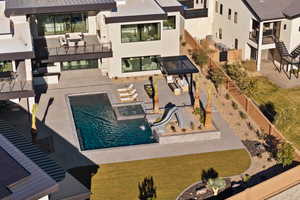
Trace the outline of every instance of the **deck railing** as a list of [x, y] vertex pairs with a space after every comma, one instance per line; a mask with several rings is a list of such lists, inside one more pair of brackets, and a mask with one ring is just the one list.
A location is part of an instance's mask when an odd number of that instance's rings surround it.
[[111, 52], [112, 50], [111, 46], [111, 42], [106, 42], [108, 43], [102, 43], [89, 45], [81, 46], [72, 46], [52, 47], [53, 48], [44, 47], [45, 51], [47, 52], [48, 56], [57, 56], [74, 55], [79, 54], [98, 53]]

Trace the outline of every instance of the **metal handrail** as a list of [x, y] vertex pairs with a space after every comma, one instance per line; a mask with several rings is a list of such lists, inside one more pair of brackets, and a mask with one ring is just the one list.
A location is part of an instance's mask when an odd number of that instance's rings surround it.
[[[79, 46], [67, 46], [55, 47], [47, 48], [49, 47], [44, 47], [47, 52], [52, 56], [67, 55], [81, 54], [88, 53], [94, 53], [107, 52], [111, 52], [112, 47], [111, 42], [106, 42], [108, 43], [102, 43], [89, 45]], [[54, 51], [54, 55], [53, 53]]]

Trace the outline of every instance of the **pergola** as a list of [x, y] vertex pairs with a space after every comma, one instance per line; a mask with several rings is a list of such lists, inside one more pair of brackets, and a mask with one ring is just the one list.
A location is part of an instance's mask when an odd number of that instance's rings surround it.
[[160, 63], [161, 70], [163, 74], [170, 75], [181, 75], [185, 76], [189, 74], [190, 74], [190, 84], [189, 82], [190, 93], [192, 93], [193, 85], [193, 73], [199, 73], [199, 69], [193, 64], [187, 56], [183, 55], [182, 56], [178, 56], [162, 57], [159, 59]]

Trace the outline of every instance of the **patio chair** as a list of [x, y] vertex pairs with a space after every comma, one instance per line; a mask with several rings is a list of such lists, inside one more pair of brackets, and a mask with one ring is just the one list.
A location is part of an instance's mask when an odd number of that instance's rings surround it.
[[132, 84], [131, 83], [128, 87], [124, 88], [117, 89], [118, 92], [127, 92], [131, 90], [133, 90], [134, 85]]
[[167, 83], [169, 84], [170, 83], [174, 83], [174, 81], [173, 76], [167, 76]]
[[187, 83], [186, 79], [182, 79], [178, 78], [177, 80], [176, 78], [176, 82], [180, 88], [181, 88], [183, 92], [188, 92], [189, 90], [188, 81]]
[[61, 46], [67, 46], [67, 41], [65, 37], [59, 37], [59, 42]]
[[123, 92], [119, 93], [120, 98], [121, 97], [125, 97], [132, 96], [136, 93], [136, 89], [132, 89], [134, 90], [131, 90], [127, 92]]
[[120, 97], [121, 102], [132, 102], [137, 100], [138, 94], [139, 93], [135, 93], [135, 94], [129, 97]]

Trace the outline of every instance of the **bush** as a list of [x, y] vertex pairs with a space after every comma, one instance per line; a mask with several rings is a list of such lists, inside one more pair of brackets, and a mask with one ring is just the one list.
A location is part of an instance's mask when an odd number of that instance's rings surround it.
[[278, 163], [283, 165], [283, 167], [287, 166], [291, 164], [292, 164], [294, 157], [294, 151], [295, 151], [291, 144], [286, 142], [281, 144], [280, 143], [277, 154], [277, 158], [276, 159]]
[[207, 52], [206, 52], [202, 49], [196, 49], [198, 50], [194, 50], [194, 52], [192, 54], [192, 58], [196, 64], [201, 66], [201, 67], [206, 64], [208, 63], [209, 56], [208, 58]]
[[245, 183], [249, 182], [249, 181], [251, 178], [252, 177], [248, 174], [244, 174], [246, 175], [242, 176], [242, 181]]
[[236, 104], [233, 100], [232, 102], [232, 105], [233, 109], [237, 110], [238, 108], [237, 102]]
[[217, 68], [210, 68], [208, 72], [208, 78], [212, 81], [216, 88], [216, 89], [220, 88], [218, 87], [223, 84], [225, 80], [225, 78], [223, 72], [222, 73], [221, 69]]
[[244, 112], [240, 111], [239, 110], [239, 114], [242, 119], [247, 119], [247, 116]]
[[225, 99], [228, 100], [230, 100], [231, 97], [230, 96], [227, 92], [225, 95]]
[[186, 46], [186, 42], [182, 42], [181, 44], [183, 47]]

